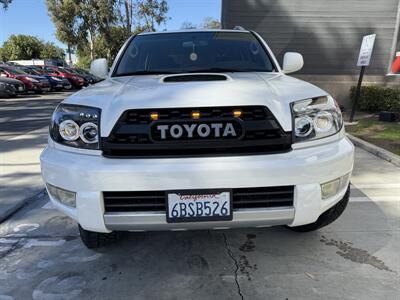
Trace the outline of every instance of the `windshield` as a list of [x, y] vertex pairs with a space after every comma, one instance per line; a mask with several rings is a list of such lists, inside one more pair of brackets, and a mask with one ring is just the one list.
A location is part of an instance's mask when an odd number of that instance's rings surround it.
[[271, 72], [274, 68], [272, 63], [266, 51], [254, 35], [248, 32], [186, 32], [182, 33], [177, 33], [141, 35], [137, 36], [132, 40], [123, 54], [114, 72], [113, 76], [120, 76], [140, 74], [161, 74], [195, 72]]
[[3, 69], [11, 74], [15, 75], [19, 75], [26, 74], [24, 75], [28, 74], [26, 73], [21, 70], [10, 68], [3, 68]]

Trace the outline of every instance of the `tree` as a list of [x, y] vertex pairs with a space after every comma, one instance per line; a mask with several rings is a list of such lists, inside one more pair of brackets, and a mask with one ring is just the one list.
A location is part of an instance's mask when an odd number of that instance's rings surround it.
[[11, 35], [4, 43], [2, 49], [2, 58], [4, 61], [11, 60], [20, 60], [37, 58], [41, 58], [41, 53], [43, 46], [43, 42], [36, 37], [27, 35]]
[[111, 60], [117, 53], [120, 47], [127, 38], [134, 32], [140, 32], [146, 30], [150, 30], [155, 31], [157, 27], [167, 19], [168, 6], [166, 0], [46, 0], [50, 15], [57, 29], [56, 34], [57, 38], [62, 42], [68, 45], [68, 53], [71, 53], [71, 49], [75, 49], [80, 65], [87, 65], [89, 61], [99, 57], [105, 57]]
[[205, 17], [203, 20], [203, 21], [200, 26], [200, 28], [209, 29], [220, 29], [221, 27], [221, 22], [211, 17]]
[[181, 29], [185, 30], [186, 29], [196, 29], [197, 27], [198, 26], [193, 23], [188, 21], [186, 21], [182, 23], [181, 28]]
[[138, 3], [138, 12], [137, 10], [138, 17], [144, 21], [144, 25], [139, 25], [143, 31], [156, 31], [155, 26], [156, 24], [159, 25], [164, 22], [165, 22], [167, 18], [168, 6], [167, 2], [164, 0], [139, 0]]
[[69, 62], [73, 61], [72, 60], [71, 55], [77, 43], [78, 35], [78, 20], [77, 15], [78, 11], [78, 7], [73, 0], [48, 0], [46, 1], [49, 14], [56, 28], [56, 35], [57, 39], [67, 45], [67, 49]]
[[51, 59], [64, 59], [65, 57], [65, 53], [63, 49], [54, 45], [54, 43], [48, 42], [44, 43], [43, 44], [42, 49], [40, 53], [40, 57], [44, 59], [48, 58]]
[[1, 4], [4, 10], [6, 10], [10, 4], [11, 4], [12, 0], [0, 0], [0, 4]]
[[49, 42], [45, 42], [41, 40], [36, 37], [27, 35], [11, 35], [8, 40], [4, 42], [3, 46], [0, 51], [0, 60], [6, 61], [11, 60], [21, 60], [54, 58], [55, 59], [64, 59], [65, 55], [64, 50], [60, 48]]
[[198, 25], [194, 24], [191, 22], [187, 21], [183, 23], [182, 22], [181, 29], [194, 29], [198, 28], [209, 29], [220, 29], [221, 27], [221, 23], [217, 20], [211, 17], [207, 17], [202, 20], [204, 21]]

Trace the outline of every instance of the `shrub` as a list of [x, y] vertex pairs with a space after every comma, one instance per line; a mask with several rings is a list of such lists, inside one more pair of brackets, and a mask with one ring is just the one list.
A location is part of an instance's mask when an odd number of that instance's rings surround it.
[[[400, 112], [400, 88], [392, 88], [377, 86], [364, 86], [361, 91], [361, 95], [358, 104], [358, 109], [362, 111], [373, 112], [387, 111], [396, 112]], [[352, 87], [350, 93], [350, 97], [352, 102], [354, 102], [356, 91], [356, 87]]]

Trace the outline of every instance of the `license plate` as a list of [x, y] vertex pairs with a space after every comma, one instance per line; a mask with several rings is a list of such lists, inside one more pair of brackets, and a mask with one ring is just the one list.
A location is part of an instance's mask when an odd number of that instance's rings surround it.
[[232, 220], [232, 193], [228, 190], [198, 190], [194, 191], [175, 191], [167, 192], [167, 223], [188, 222], [219, 221]]
[[18, 87], [18, 91], [23, 91], [25, 89], [22, 87]]

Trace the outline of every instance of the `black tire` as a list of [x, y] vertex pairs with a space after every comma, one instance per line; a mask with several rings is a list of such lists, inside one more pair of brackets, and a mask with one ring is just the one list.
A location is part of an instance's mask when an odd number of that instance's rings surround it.
[[308, 232], [317, 230], [330, 224], [340, 217], [346, 208], [349, 201], [350, 193], [350, 186], [349, 186], [343, 198], [334, 206], [325, 212], [318, 218], [316, 222], [310, 224], [299, 226], [292, 227], [286, 226], [290, 230], [298, 232]]
[[79, 224], [79, 228], [80, 236], [83, 243], [88, 249], [96, 249], [114, 243], [119, 239], [119, 235], [117, 232], [105, 233], [94, 232], [83, 229]]

